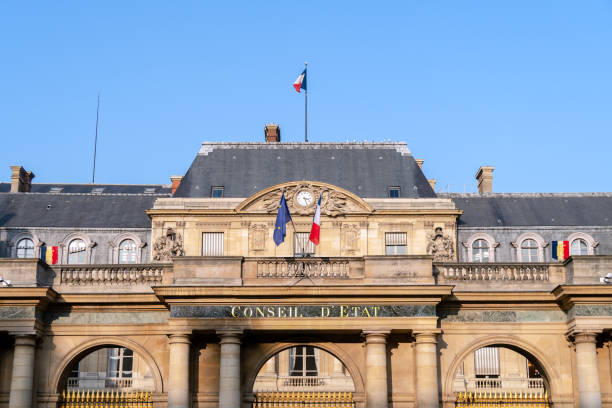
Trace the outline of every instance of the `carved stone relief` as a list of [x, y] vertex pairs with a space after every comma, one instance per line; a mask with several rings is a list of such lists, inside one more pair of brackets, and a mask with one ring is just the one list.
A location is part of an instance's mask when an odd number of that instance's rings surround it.
[[342, 247], [345, 251], [352, 253], [359, 251], [360, 237], [360, 227], [355, 224], [343, 224], [341, 229]]
[[184, 255], [183, 242], [181, 235], [175, 232], [172, 228], [168, 228], [165, 234], [156, 240], [153, 246], [153, 260], [159, 262], [170, 262], [172, 257]]
[[453, 239], [448, 234], [444, 234], [441, 227], [437, 227], [434, 232], [428, 234], [428, 239], [427, 254], [433, 255], [434, 261], [438, 262], [451, 261], [455, 260], [454, 246]]
[[[354, 212], [362, 212], [367, 209], [355, 200], [355, 199], [340, 191], [335, 190], [325, 185], [320, 185], [312, 183], [296, 183], [269, 192], [264, 195], [247, 206], [249, 212], [263, 212], [272, 213], [277, 212], [282, 192], [284, 191], [286, 201], [292, 215], [309, 215], [313, 214], [319, 198], [322, 193], [321, 206], [321, 211], [322, 215], [334, 217], [347, 213]], [[307, 191], [314, 199], [306, 206], [300, 205], [297, 200], [298, 192]]]
[[265, 249], [266, 238], [268, 231], [268, 227], [264, 224], [251, 224], [249, 228], [249, 249], [252, 251], [259, 251]]

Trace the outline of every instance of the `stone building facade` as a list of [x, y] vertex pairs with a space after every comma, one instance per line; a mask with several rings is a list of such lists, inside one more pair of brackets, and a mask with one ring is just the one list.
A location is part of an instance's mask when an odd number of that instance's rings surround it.
[[[66, 390], [105, 389], [150, 391], [156, 407], [251, 407], [269, 391], [277, 396], [298, 391], [340, 393], [355, 407], [453, 407], [463, 393], [503, 392], [539, 395], [548, 407], [612, 407], [612, 288], [606, 275], [612, 272], [612, 194], [493, 194], [493, 167], [481, 167], [478, 172], [479, 194], [438, 194], [404, 143], [281, 143], [278, 126], [266, 126], [266, 143], [204, 143], [185, 175], [172, 177], [172, 185], [85, 185], [32, 183], [34, 174], [14, 165], [10, 182], [0, 185], [0, 408], [56, 407]], [[280, 196], [285, 196], [292, 217], [284, 242], [277, 246], [272, 239]], [[320, 245], [308, 241], [314, 210], [321, 197]], [[551, 259], [552, 241], [569, 241], [572, 255], [563, 261]], [[57, 246], [57, 264], [40, 259], [41, 252]]]

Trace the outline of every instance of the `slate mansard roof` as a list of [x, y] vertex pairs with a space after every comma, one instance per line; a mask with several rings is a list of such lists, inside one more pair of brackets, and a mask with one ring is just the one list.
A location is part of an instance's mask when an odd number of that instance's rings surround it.
[[458, 221], [458, 227], [482, 227], [535, 226], [612, 226], [612, 193], [564, 193], [548, 194], [544, 193], [528, 194], [501, 194], [493, 193], [484, 195], [470, 194], [442, 194], [438, 196], [450, 198], [454, 201], [457, 208], [463, 211]]
[[170, 194], [82, 194], [62, 193], [58, 194], [42, 193], [0, 193], [0, 228], [10, 227], [23, 228], [49, 227], [90, 228], [151, 228], [151, 222], [145, 211], [153, 207], [154, 202], [159, 196], [166, 197]]
[[[99, 191], [104, 194], [159, 194], [166, 195], [171, 193], [171, 189], [169, 186], [156, 184], [137, 185], [123, 184], [81, 184], [59, 183], [48, 184], [46, 183], [32, 183], [31, 193], [71, 193], [82, 194], [97, 193], [93, 190]], [[10, 192], [11, 183], [0, 183], [0, 193], [6, 193]]]
[[383, 198], [388, 196], [388, 187], [395, 186], [400, 187], [400, 196], [406, 198], [429, 198], [436, 197], [435, 193], [404, 143], [203, 143], [201, 149], [188, 170], [174, 196], [179, 197], [210, 197], [212, 186], [224, 186], [224, 197], [237, 198], [245, 198], [265, 188], [288, 181], [305, 180], [315, 180], [338, 186], [364, 198]]

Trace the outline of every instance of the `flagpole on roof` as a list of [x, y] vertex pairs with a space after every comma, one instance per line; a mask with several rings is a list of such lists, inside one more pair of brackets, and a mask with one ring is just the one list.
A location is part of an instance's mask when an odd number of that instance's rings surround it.
[[[305, 142], [308, 142], [307, 129], [307, 88], [303, 90], [305, 90]], [[304, 79], [306, 82], [307, 78], [307, 62], [305, 62], [305, 77]]]

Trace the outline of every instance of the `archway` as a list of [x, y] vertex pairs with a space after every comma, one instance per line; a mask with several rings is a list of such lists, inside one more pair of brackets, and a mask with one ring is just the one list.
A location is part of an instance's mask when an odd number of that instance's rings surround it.
[[446, 378], [445, 385], [445, 401], [454, 400], [456, 405], [460, 406], [466, 403], [495, 403], [504, 404], [509, 407], [518, 406], [539, 406], [546, 407], [550, 406], [551, 386], [551, 366], [547, 364], [541, 354], [531, 347], [511, 337], [505, 337], [502, 342], [497, 339], [482, 339], [475, 342], [454, 359]]
[[355, 403], [353, 397], [356, 390], [355, 382], [348, 367], [336, 356], [325, 349], [312, 344], [297, 344], [275, 350], [272, 354], [267, 356], [259, 366], [258, 372], [252, 384], [252, 393], [254, 397], [254, 407], [265, 406], [272, 404], [281, 404], [288, 407], [297, 406], [302, 407], [326, 405], [330, 407], [353, 407]]
[[68, 385], [68, 379], [73, 372], [75, 367], [83, 358], [91, 353], [101, 349], [116, 348], [123, 348], [130, 349], [136, 357], [141, 360], [148, 370], [153, 381], [152, 392], [159, 393], [163, 392], [163, 383], [160, 369], [152, 355], [144, 348], [139, 344], [133, 341], [117, 337], [106, 337], [87, 341], [73, 348], [70, 353], [64, 356], [58, 365], [58, 369], [52, 380], [53, 388], [59, 393], [67, 389]]

